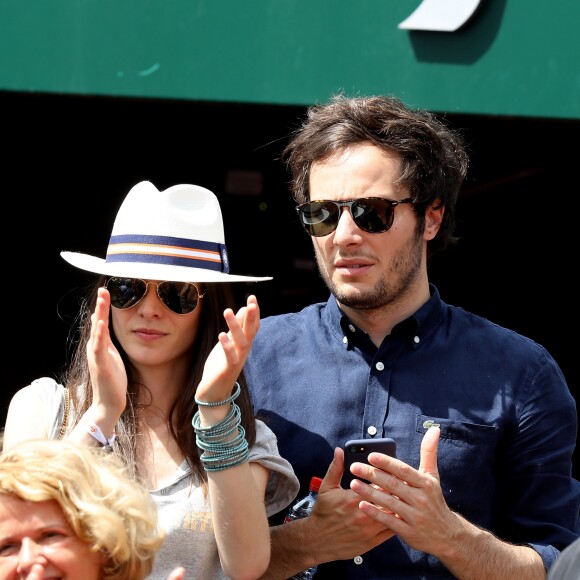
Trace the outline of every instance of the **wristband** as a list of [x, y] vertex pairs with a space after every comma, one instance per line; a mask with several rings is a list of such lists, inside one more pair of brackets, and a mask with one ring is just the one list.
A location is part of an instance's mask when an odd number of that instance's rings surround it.
[[114, 432], [109, 439], [106, 438], [100, 428], [97, 424], [89, 420], [85, 421], [85, 425], [87, 432], [103, 446], [108, 447], [112, 446], [116, 438], [116, 434]]

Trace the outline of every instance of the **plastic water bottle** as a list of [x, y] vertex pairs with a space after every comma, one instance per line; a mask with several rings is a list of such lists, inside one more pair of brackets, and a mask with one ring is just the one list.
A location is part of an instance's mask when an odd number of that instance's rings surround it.
[[[310, 516], [317, 497], [320, 486], [322, 482], [322, 478], [313, 476], [310, 482], [308, 495], [296, 501], [289, 509], [288, 513], [285, 518], [284, 523]], [[291, 580], [305, 580], [313, 577], [318, 567], [315, 566], [301, 572], [291, 577]]]

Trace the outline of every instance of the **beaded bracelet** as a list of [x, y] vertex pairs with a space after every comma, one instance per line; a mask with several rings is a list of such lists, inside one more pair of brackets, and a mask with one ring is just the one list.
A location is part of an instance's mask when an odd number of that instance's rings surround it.
[[231, 403], [238, 397], [241, 391], [241, 387], [237, 381], [235, 384], [235, 389], [231, 396], [221, 401], [215, 402], [204, 402], [200, 401], [196, 398], [194, 398], [195, 403], [199, 406], [206, 407], [212, 407], [224, 405]]
[[[232, 401], [240, 394], [240, 387], [236, 382], [236, 390], [227, 402], [231, 402], [230, 410], [224, 419], [218, 423], [209, 427], [202, 427], [200, 413], [196, 412], [192, 420], [192, 425], [196, 434], [196, 444], [203, 452], [200, 458], [206, 471], [219, 471], [242, 464], [248, 460], [249, 454], [249, 448], [244, 429], [241, 425], [241, 412], [239, 406]], [[206, 403], [207, 406], [216, 406], [224, 404], [225, 402]]]
[[[239, 407], [234, 403], [229, 413], [224, 420], [212, 426], [206, 428], [200, 427], [200, 418], [199, 413], [195, 413], [192, 423], [198, 439], [200, 448], [212, 452], [228, 451], [237, 444], [241, 444], [245, 434], [240, 432], [244, 429], [241, 426], [241, 413]], [[237, 432], [237, 435], [233, 438], [230, 437]]]
[[[204, 451], [200, 457], [206, 471], [220, 471], [243, 463], [248, 460], [249, 452], [248, 444], [245, 438], [245, 431], [241, 425], [241, 413], [238, 405], [233, 402], [229, 414], [220, 422], [207, 428], [201, 427], [199, 410], [194, 416], [192, 422], [196, 435], [197, 446]], [[234, 438], [230, 437], [237, 432]]]

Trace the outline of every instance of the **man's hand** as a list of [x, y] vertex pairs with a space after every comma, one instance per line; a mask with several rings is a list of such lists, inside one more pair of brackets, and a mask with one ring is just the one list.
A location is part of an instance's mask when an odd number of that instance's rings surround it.
[[439, 427], [431, 427], [425, 434], [422, 441], [420, 455], [420, 468], [416, 470], [402, 461], [383, 454], [373, 453], [369, 455], [370, 466], [362, 463], [355, 463], [351, 470], [354, 474], [369, 481], [375, 485], [369, 485], [359, 480], [353, 480], [351, 487], [362, 499], [359, 508], [367, 515], [394, 532], [404, 541], [417, 550], [436, 555], [442, 546], [448, 543], [450, 530], [459, 524], [457, 518], [446, 504], [440, 484], [437, 466], [437, 449], [440, 433]]
[[384, 524], [368, 516], [359, 509], [359, 496], [352, 491], [344, 489], [340, 486], [344, 469], [344, 451], [340, 448], [335, 448], [333, 459], [322, 482], [311, 516], [271, 528], [272, 554], [268, 570], [263, 578], [281, 579], [290, 577], [300, 571], [322, 563], [353, 558], [368, 551], [392, 537], [395, 533], [385, 528]]

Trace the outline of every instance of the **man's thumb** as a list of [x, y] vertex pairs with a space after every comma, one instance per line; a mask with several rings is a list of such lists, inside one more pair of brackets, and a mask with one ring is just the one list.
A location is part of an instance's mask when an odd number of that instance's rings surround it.
[[420, 462], [419, 471], [431, 474], [439, 479], [437, 463], [437, 450], [440, 433], [440, 428], [437, 426], [433, 426], [428, 428], [422, 440], [420, 451]]

